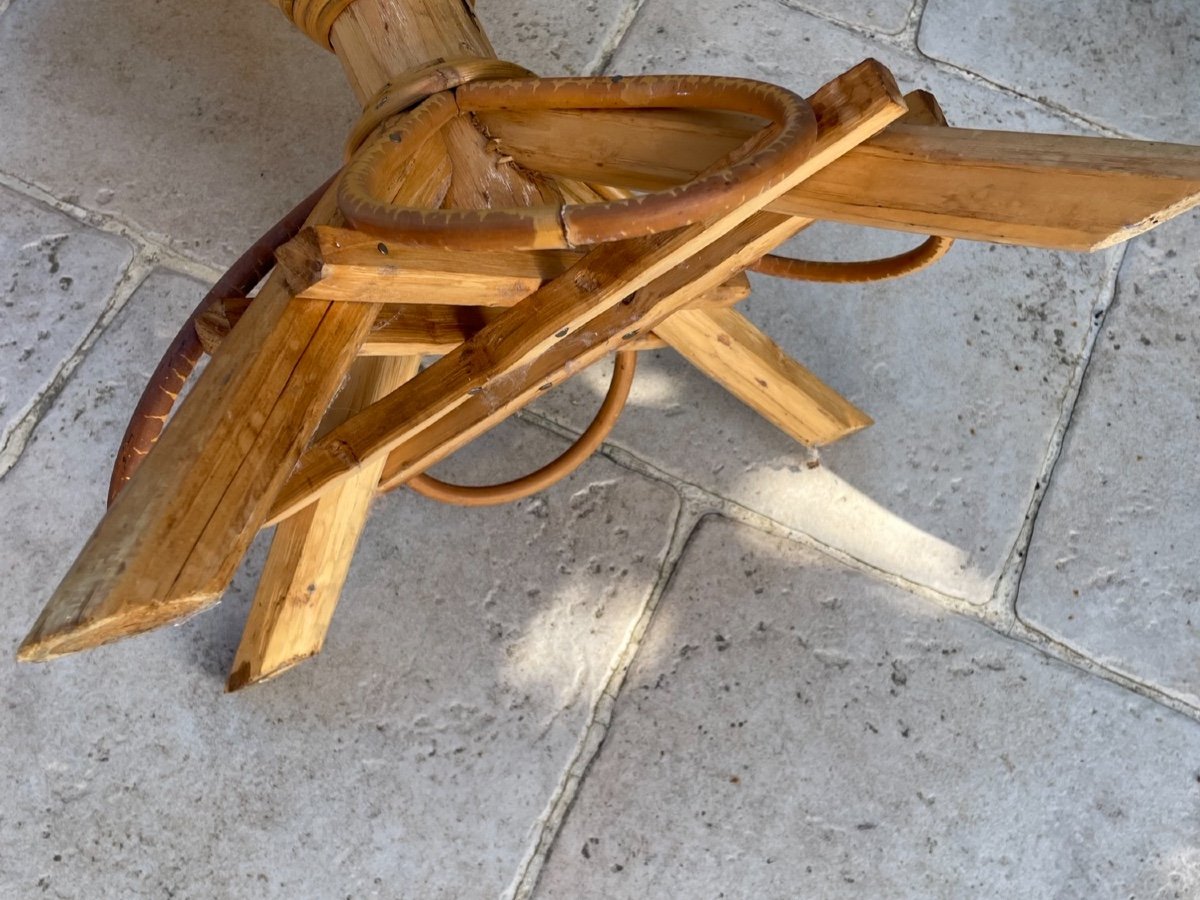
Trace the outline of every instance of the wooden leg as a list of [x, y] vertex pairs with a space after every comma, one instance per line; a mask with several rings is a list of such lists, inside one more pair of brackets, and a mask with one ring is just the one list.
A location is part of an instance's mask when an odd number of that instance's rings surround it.
[[828, 444], [872, 424], [872, 419], [790, 357], [765, 334], [734, 309], [683, 309], [655, 327], [655, 333], [692, 363], [793, 438], [808, 446]]
[[[227, 690], [235, 691], [278, 675], [320, 651], [368, 513], [382, 469], [382, 462], [370, 467], [278, 526], [228, 679]], [[419, 369], [420, 357], [368, 357], [357, 360], [347, 385], [326, 416], [321, 428], [332, 427], [413, 377]]]

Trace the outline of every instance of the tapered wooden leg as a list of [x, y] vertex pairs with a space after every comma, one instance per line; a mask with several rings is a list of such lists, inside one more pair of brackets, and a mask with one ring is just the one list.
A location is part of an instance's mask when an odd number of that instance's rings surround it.
[[734, 309], [691, 309], [677, 312], [656, 327], [654, 332], [693, 364], [794, 439], [808, 446], [828, 444], [872, 424], [872, 419], [789, 356], [773, 341]]
[[[382, 469], [382, 462], [365, 470], [277, 527], [227, 684], [228, 691], [235, 691], [279, 674], [320, 651], [366, 520]], [[420, 357], [368, 357], [357, 360], [347, 385], [331, 407], [321, 428], [331, 428], [411, 378], [419, 370]]]

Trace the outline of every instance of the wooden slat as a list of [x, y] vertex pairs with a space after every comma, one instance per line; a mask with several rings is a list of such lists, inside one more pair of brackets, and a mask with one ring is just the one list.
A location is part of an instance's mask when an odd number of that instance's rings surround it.
[[[281, 274], [276, 272], [177, 410], [169, 427], [91, 536], [17, 652], [22, 660], [40, 660], [92, 647], [184, 618], [216, 602], [227, 586], [252, 537], [259, 530], [268, 508], [354, 359], [358, 346], [379, 313], [376, 305], [292, 301]], [[373, 94], [387, 77], [428, 58], [425, 45], [410, 49], [416, 63], [389, 45], [407, 39], [402, 32], [379, 44], [357, 31], [373, 13], [378, 25], [394, 5], [384, 0], [358, 0], [335, 26], [339, 51], [360, 96]], [[444, 157], [425, 151], [399, 194], [411, 205], [436, 205], [449, 183]], [[308, 223], [340, 224], [332, 191], [318, 206]], [[465, 27], [478, 29], [468, 10], [453, 7]], [[462, 54], [463, 43], [452, 41], [442, 49]]]
[[[484, 251], [469, 253], [401, 246], [348, 229], [319, 226], [307, 229], [277, 254], [289, 287], [298, 298], [350, 302], [417, 303], [425, 305], [446, 305], [512, 307], [551, 279], [560, 276], [583, 257], [583, 250]], [[731, 306], [749, 293], [749, 284], [739, 275], [719, 294], [711, 292], [700, 303]]]
[[[783, 193], [904, 113], [905, 107], [889, 72], [870, 60], [821, 89], [811, 100], [822, 128], [809, 159], [767, 191], [721, 217], [670, 233], [597, 247], [566, 275], [549, 283], [405, 386], [327, 435], [306, 453], [275, 504], [274, 515], [286, 515], [299, 509], [368, 462], [403, 445], [476, 396], [496, 410], [556, 383], [553, 378], [536, 385], [529, 380], [547, 365], [559, 364], [566, 375], [601, 355], [632, 331], [613, 334], [610, 330], [641, 322], [644, 331], [776, 245], [764, 245], [763, 230], [778, 242], [808, 224], [774, 217], [765, 222], [754, 215]], [[571, 355], [559, 362], [554, 350], [565, 347]], [[621, 305], [611, 319], [603, 318], [605, 311]], [[718, 252], [700, 254], [718, 241]], [[748, 252], [758, 254], [740, 262]]]
[[[421, 304], [392, 304], [384, 306], [359, 349], [359, 356], [442, 355], [476, 334], [485, 325], [499, 317], [504, 308]], [[246, 298], [227, 298], [197, 318], [196, 327], [205, 351], [211, 355], [231, 329], [241, 318], [251, 301]], [[695, 304], [696, 308], [722, 308], [734, 305], [750, 295], [750, 285], [744, 274], [739, 274], [698, 298]], [[659, 349], [666, 344], [651, 334], [638, 339], [630, 349]]]
[[[802, 219], [761, 212], [695, 256], [693, 264], [674, 269], [634, 295], [632, 304], [614, 306], [541, 356], [517, 377], [504, 380], [485, 393], [469, 397], [446, 416], [410, 433], [389, 452], [380, 484], [381, 490], [392, 489], [456, 451], [540, 395], [544, 385], [558, 384], [625, 344], [625, 336], [633, 329], [658, 327], [668, 317], [687, 307], [693, 297], [730, 271], [746, 266], [805, 227]], [[297, 480], [293, 491], [287, 487], [274, 512], [283, 514], [289, 496], [297, 505], [304, 505], [307, 487]]]
[[[268, 679], [319, 653], [339, 598], [383, 468], [382, 463], [366, 467], [296, 515], [278, 524], [229, 676], [227, 689], [232, 692]], [[421, 365], [418, 357], [359, 360], [321, 427], [337, 424], [414, 376]]]
[[778, 345], [734, 309], [717, 310], [681, 310], [656, 326], [655, 332], [688, 360], [790, 436], [808, 446], [826, 445], [872, 424], [872, 419], [819, 379], [809, 370], [789, 357]]
[[[1124, 241], [1200, 203], [1200, 148], [1175, 144], [936, 127], [897, 123], [808, 180], [769, 207], [783, 213], [914, 232], [1064, 250], [1090, 251]], [[641, 190], [656, 190], [682, 183], [750, 133], [750, 126], [727, 118], [716, 122], [711, 114], [676, 111], [608, 112], [542, 111], [481, 113], [489, 132], [522, 164], [553, 174]]]
[[[825, 446], [872, 424], [872, 419], [786, 353], [741, 315], [730, 309], [710, 310], [695, 307], [675, 313], [655, 327], [655, 335], [765, 418], [805, 446]], [[903, 118], [931, 116], [936, 105], [931, 96], [905, 96], [908, 109]], [[629, 192], [613, 189], [620, 196]]]

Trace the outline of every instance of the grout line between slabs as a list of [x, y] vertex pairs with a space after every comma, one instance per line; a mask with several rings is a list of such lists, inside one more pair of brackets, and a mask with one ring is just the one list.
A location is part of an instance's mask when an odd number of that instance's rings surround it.
[[[833, 545], [824, 542], [801, 530], [785, 524], [741, 503], [664, 471], [622, 447], [606, 442], [598, 452], [616, 464], [639, 475], [665, 484], [675, 489], [688, 501], [712, 512], [776, 537], [782, 537], [815, 550], [850, 568], [868, 575], [875, 579], [936, 602], [944, 607], [989, 622], [996, 617], [988, 604], [974, 604], [876, 566]], [[578, 438], [577, 432], [539, 414], [524, 410], [517, 414], [522, 419], [569, 440]]]
[[592, 706], [591, 713], [569, 762], [538, 823], [536, 836], [520, 865], [513, 882], [502, 896], [508, 900], [528, 900], [532, 895], [586, 774], [599, 755], [610, 726], [618, 696], [635, 659], [661, 599], [670, 583], [700, 521], [710, 510], [678, 492], [679, 506], [673, 525], [671, 538], [656, 580], [611, 663], [602, 688]]
[[[996, 603], [974, 604], [887, 571], [741, 504], [663, 471], [621, 447], [605, 443], [598, 452], [612, 462], [634, 473], [674, 488], [689, 507], [698, 511], [699, 515], [714, 513], [769, 535], [799, 543], [825, 555], [862, 574], [933, 602], [947, 610], [977, 622], [1002, 637], [1023, 644], [1073, 668], [1132, 692], [1196, 721], [1200, 721], [1200, 706], [1104, 665], [1030, 627], [1014, 614], [1013, 607], [1005, 608]], [[517, 414], [521, 419], [564, 438], [575, 439], [577, 432], [539, 414], [524, 410]], [[1065, 417], [1051, 442], [1050, 454], [1057, 460], [1070, 416], [1064, 413]], [[1080, 391], [1077, 385], [1062, 401], [1072, 409]], [[1123, 249], [1109, 277], [1114, 278], [1126, 256]], [[1045, 493], [1046, 480], [1044, 475], [1036, 500], [1039, 505]], [[1093, 318], [1108, 310], [1099, 302], [1093, 310]], [[1028, 518], [1021, 535], [1033, 529]], [[1089, 348], [1094, 346], [1094, 336], [1090, 335]], [[1019, 538], [1013, 551], [1021, 546]]]
[[[910, 11], [908, 20], [902, 30], [894, 34], [872, 30], [864, 26], [836, 19], [817, 11], [777, 0], [785, 9], [820, 20], [872, 43], [880, 44], [915, 61], [927, 63], [943, 74], [953, 76], [1011, 98], [1029, 102], [1083, 129], [1108, 137], [1119, 137], [1135, 139], [1146, 139], [1136, 134], [1125, 132], [1043, 97], [1035, 97], [970, 70], [927, 54], [919, 46], [920, 29], [928, 0], [919, 0]], [[904, 85], [905, 89], [922, 87], [915, 85]]]
[[1082, 652], [1026, 623], [1018, 617], [1007, 637], [1032, 647], [1052, 658], [1075, 669], [1113, 684], [1169, 709], [1194, 721], [1200, 721], [1200, 708], [1192, 701], [1142, 680], [1123, 671], [1096, 661]]
[[0, 448], [0, 480], [4, 477], [18, 462], [40, 422], [105, 329], [120, 312], [132, 296], [158, 265], [157, 256], [136, 245], [133, 255], [115, 284], [102, 312], [90, 328], [60, 364], [47, 385], [30, 400]]
[[216, 266], [189, 257], [163, 241], [150, 236], [145, 229], [112, 215], [88, 209], [62, 199], [43, 187], [7, 172], [0, 170], [0, 186], [57, 211], [78, 223], [106, 234], [122, 237], [135, 245], [135, 251], [146, 257], [153, 257], [155, 264], [212, 284], [220, 277], [222, 270]]
[[597, 53], [587, 68], [589, 73], [593, 75], [603, 74], [608, 68], [630, 30], [637, 17], [647, 0], [627, 0], [626, 4], [618, 17], [615, 25], [609, 32]]
[[1012, 630], [1018, 618], [1017, 601], [1028, 555], [1040, 510], [1062, 455], [1066, 437], [1072, 423], [1094, 352], [1109, 311], [1115, 301], [1121, 271], [1129, 258], [1129, 243], [1125, 243], [1114, 256], [1106, 276], [1104, 286], [1091, 311], [1089, 325], [1082, 350], [1060, 403], [1060, 411], [1020, 530], [1010, 550], [992, 595], [992, 605], [1002, 612], [1008, 631]]

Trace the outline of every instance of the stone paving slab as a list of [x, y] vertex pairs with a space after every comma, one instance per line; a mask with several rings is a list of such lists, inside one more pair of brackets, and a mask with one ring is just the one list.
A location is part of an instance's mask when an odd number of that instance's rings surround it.
[[[42, 666], [12, 664], [14, 647], [100, 515], [111, 455], [154, 356], [195, 301], [200, 284], [159, 273], [149, 280], [100, 340], [36, 432], [29, 451], [0, 483], [0, 545], [4, 552], [2, 643], [10, 660], [0, 671], [4, 727], [0, 728], [0, 897], [493, 897], [509, 885], [581, 732], [600, 684], [657, 576], [678, 507], [674, 492], [598, 458], [553, 490], [508, 508], [472, 511], [443, 507], [404, 493], [380, 502], [373, 515], [323, 655], [273, 682], [230, 697], [221, 693], [265, 547], [261, 540], [221, 607], [185, 625]], [[563, 443], [540, 429], [516, 423], [444, 468], [456, 477], [502, 478], [562, 450]]]
[[476, 5], [476, 11], [499, 57], [511, 60], [544, 76], [592, 74], [595, 67], [611, 49], [609, 45], [625, 23], [631, 4], [623, 0], [589, 0], [585, 3], [548, 4], [540, 0], [487, 0]]
[[88, 229], [68, 217], [0, 187], [0, 322], [0, 452], [5, 448], [14, 427], [30, 410], [31, 403], [48, 388], [58, 372], [103, 314], [121, 276], [132, 259], [133, 248], [127, 241]]
[[14, 3], [0, 19], [0, 119], [6, 124], [1, 169], [40, 185], [58, 197], [132, 223], [204, 261], [226, 265], [289, 208], [327, 178], [340, 161], [340, 144], [354, 117], [355, 103], [335, 58], [315, 47], [264, 1], [214, 0], [201, 4], [54, 0]]
[[[765, 513], [884, 569], [975, 603], [988, 601], [1027, 511], [1070, 379], [1083, 349], [1091, 312], [1109, 284], [1110, 256], [1063, 254], [960, 242], [938, 266], [905, 280], [861, 286], [799, 284], [756, 278], [754, 295], [740, 308], [787, 350], [874, 417], [877, 425], [823, 451], [821, 467], [808, 469], [806, 452], [672, 354], [644, 355], [629, 406], [612, 440], [665, 470]], [[928, 63], [885, 49], [811, 16], [768, 2], [729, 5], [710, 2], [688, 15], [681, 0], [649, 0], [611, 66], [613, 71], [695, 71], [765, 78], [807, 92], [870, 55], [894, 70], [903, 88], [929, 87], [940, 97], [953, 124], [1063, 132], [1064, 124], [1027, 103], [938, 72]], [[913, 236], [821, 225], [800, 236], [790, 250], [812, 258], [868, 258], [891, 255], [915, 244]], [[578, 429], [585, 425], [605, 388], [598, 372], [548, 396], [537, 409]]]
[[876, 34], [896, 35], [905, 29], [910, 13], [916, 4], [916, 0], [781, 0], [783, 5], [804, 10], [848, 24], [866, 29]]
[[[229, 264], [276, 219], [328, 177], [340, 163], [343, 140], [358, 110], [336, 57], [315, 46], [264, 0], [214, 0], [204, 3], [147, 4], [142, 0], [42, 0], [15, 3], [0, 19], [0, 120], [6, 124], [0, 169], [40, 185], [58, 197], [133, 224], [198, 259], [218, 265]], [[583, 73], [597, 55], [624, 4], [619, 0], [587, 4], [584, 15], [573, 8], [550, 11], [534, 2], [487, 4], [487, 19], [498, 53], [549, 74]]]
[[695, 534], [640, 649], [614, 713], [611, 728], [549, 857], [535, 896], [545, 898], [737, 897], [908, 898], [1193, 897], [1200, 891], [1200, 730], [1195, 722], [844, 567], [806, 548], [712, 517]]
[[1032, 5], [1022, 0], [930, 0], [924, 9], [918, 41], [923, 53], [983, 76], [997, 83], [1071, 111], [1122, 133], [1152, 139], [1195, 143], [1200, 140], [1200, 93], [1195, 89], [1200, 72], [1200, 6], [1191, 0], [1145, 0], [1117, 3], [1100, 0], [1055, 0]]
[[1200, 431], [1200, 215], [1192, 213], [1134, 242], [1118, 283], [1118, 293], [1093, 356], [1065, 444], [1037, 522], [1018, 599], [1018, 613], [1029, 624], [1101, 662], [1200, 706], [1200, 476], [1196, 455]]

